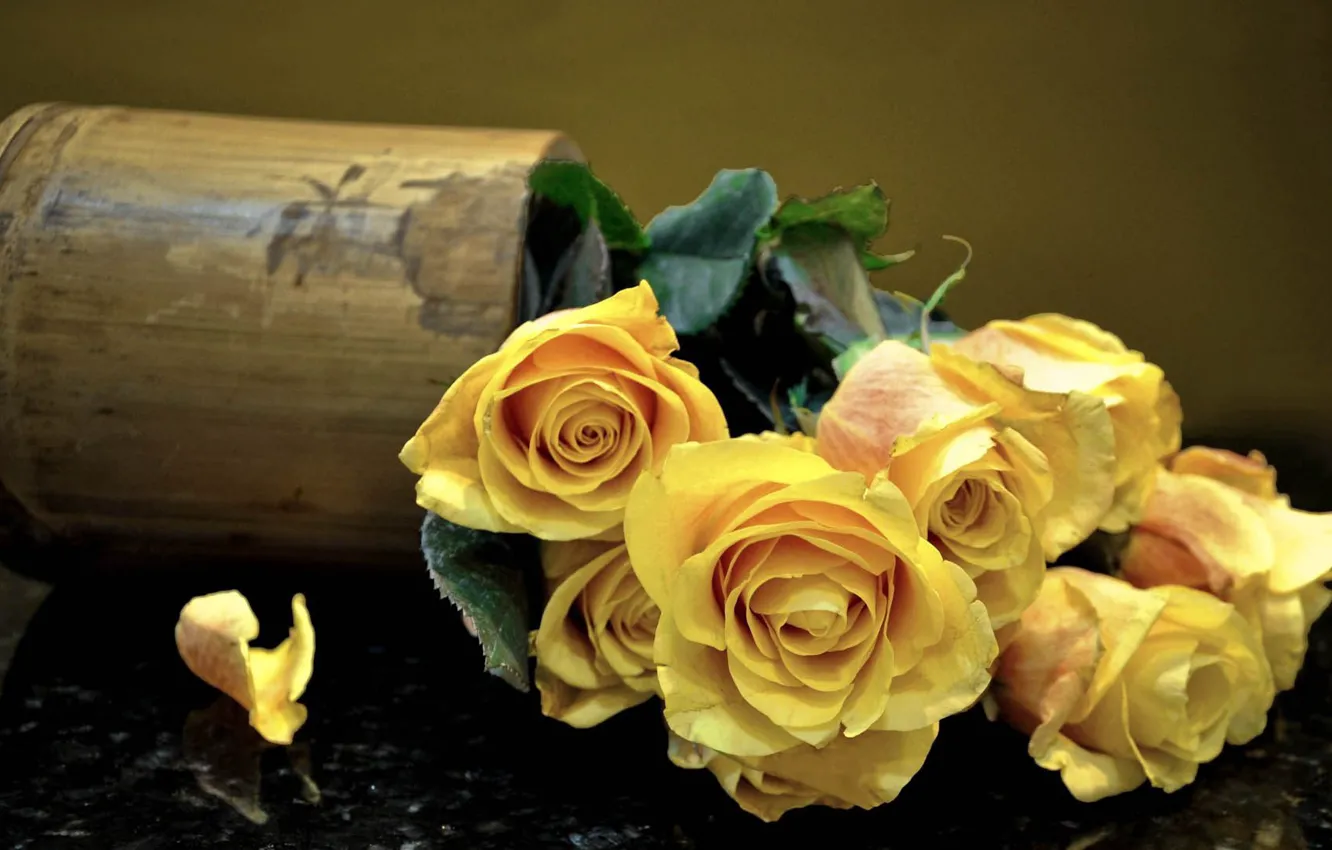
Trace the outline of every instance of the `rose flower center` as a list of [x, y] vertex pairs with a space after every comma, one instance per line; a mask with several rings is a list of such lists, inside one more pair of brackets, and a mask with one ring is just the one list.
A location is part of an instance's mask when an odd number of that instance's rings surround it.
[[571, 404], [553, 415], [543, 435], [542, 447], [557, 464], [571, 472], [614, 459], [625, 429], [632, 427], [623, 412], [600, 400], [588, 399]]
[[981, 549], [997, 544], [1005, 537], [1009, 524], [1004, 499], [990, 482], [982, 478], [968, 477], [954, 484], [951, 494], [946, 491], [941, 502], [936, 505], [931, 518], [931, 531], [949, 543]]

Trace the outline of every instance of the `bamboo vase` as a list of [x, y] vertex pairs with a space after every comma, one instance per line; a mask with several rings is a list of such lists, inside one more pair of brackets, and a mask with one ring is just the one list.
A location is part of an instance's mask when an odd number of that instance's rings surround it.
[[501, 342], [514, 324], [526, 210], [526, 173], [542, 158], [582, 159], [574, 143], [553, 132], [335, 124], [56, 104], [26, 107], [0, 124], [0, 482], [29, 515], [58, 535], [92, 536], [117, 546], [155, 545], [227, 556], [262, 555], [363, 563], [415, 559], [421, 511], [413, 504], [413, 479], [395, 456], [455, 377]]

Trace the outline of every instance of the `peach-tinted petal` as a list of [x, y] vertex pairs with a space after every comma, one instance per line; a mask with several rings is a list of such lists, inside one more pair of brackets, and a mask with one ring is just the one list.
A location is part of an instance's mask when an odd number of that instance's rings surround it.
[[1276, 487], [1276, 470], [1267, 464], [1265, 457], [1256, 451], [1244, 456], [1229, 451], [1199, 446], [1194, 446], [1185, 449], [1173, 457], [1168, 466], [1175, 474], [1203, 476], [1263, 499], [1275, 499], [1277, 494]]
[[259, 635], [259, 624], [245, 598], [235, 590], [193, 598], [182, 610], [175, 631], [178, 650], [185, 663], [196, 676], [230, 696], [249, 711], [250, 723], [265, 739], [274, 743], [287, 744], [306, 719], [306, 708], [295, 702], [303, 693], [313, 671], [314, 635], [304, 597], [299, 594], [292, 599], [293, 626], [287, 639], [272, 650], [251, 648], [248, 643]]
[[1307, 648], [1307, 630], [1323, 609], [1324, 583], [1332, 577], [1332, 515], [1296, 511], [1275, 489], [1275, 474], [1259, 452], [1244, 456], [1220, 450], [1196, 447], [1180, 452], [1160, 474], [1141, 525], [1134, 530], [1122, 566], [1125, 576], [1141, 587], [1176, 584], [1205, 589], [1235, 604], [1261, 640], [1279, 690], [1292, 687]]
[[1200, 476], [1176, 474], [1162, 470], [1157, 479], [1156, 485], [1140, 523], [1140, 528], [1170, 539], [1187, 549], [1209, 569], [1209, 587], [1225, 586], [1227, 579], [1238, 580], [1270, 570], [1276, 555], [1272, 539], [1263, 520], [1245, 500], [1242, 494], [1214, 480]]
[[176, 643], [182, 659], [196, 676], [247, 707], [253, 702], [249, 674], [249, 642], [259, 636], [259, 623], [246, 599], [238, 591], [227, 591], [194, 598], [183, 608], [176, 629]]
[[1023, 321], [998, 320], [972, 331], [952, 346], [954, 350], [972, 359], [1021, 370], [1025, 386], [1039, 392], [1061, 393], [1077, 389], [1089, 393], [1112, 383], [1122, 376], [1125, 367], [1134, 365], [1134, 361], [1116, 357], [1105, 360], [1094, 354], [1086, 359], [1077, 358], [1076, 354], [1088, 354], [1086, 349], [1063, 350], [1057, 337], [1040, 333]]
[[1120, 561], [1120, 573], [1127, 580], [1139, 587], [1149, 587], [1161, 584], [1171, 584], [1208, 590], [1214, 593], [1226, 592], [1234, 580], [1227, 574], [1210, 567], [1188, 547], [1148, 528], [1140, 527], [1133, 532]]
[[1031, 315], [1025, 323], [1045, 335], [1041, 338], [1048, 344], [1074, 357], [1081, 359], [1094, 359], [1099, 355], [1110, 362], [1134, 362], [1135, 356], [1119, 338], [1090, 322], [1055, 313]]
[[1052, 575], [1043, 583], [1037, 603], [1030, 608], [1013, 633], [996, 670], [996, 694], [1005, 710], [1018, 726], [1031, 733], [1033, 754], [1052, 745], [1054, 737], [1084, 698], [1089, 688], [1103, 649], [1100, 639], [1095, 609], [1083, 595], [1069, 586], [1061, 576]]
[[958, 421], [973, 422], [984, 418], [990, 412], [987, 408], [969, 403], [956, 394], [936, 373], [926, 355], [900, 342], [886, 340], [864, 356], [844, 378], [820, 414], [817, 438], [818, 452], [837, 468], [859, 472], [869, 480], [890, 463], [899, 439], [910, 439], [928, 425], [930, 431], [939, 431]]

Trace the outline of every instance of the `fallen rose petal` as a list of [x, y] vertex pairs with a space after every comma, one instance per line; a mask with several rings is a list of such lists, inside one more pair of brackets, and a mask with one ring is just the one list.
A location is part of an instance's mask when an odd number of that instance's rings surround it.
[[175, 631], [177, 647], [183, 661], [196, 676], [229, 696], [249, 711], [249, 724], [269, 742], [288, 745], [307, 717], [306, 708], [295, 701], [302, 695], [313, 671], [314, 633], [303, 595], [298, 594], [292, 599], [293, 626], [287, 639], [274, 649], [252, 649], [248, 644], [259, 635], [259, 624], [246, 598], [237, 591], [227, 591], [194, 598], [183, 607]]

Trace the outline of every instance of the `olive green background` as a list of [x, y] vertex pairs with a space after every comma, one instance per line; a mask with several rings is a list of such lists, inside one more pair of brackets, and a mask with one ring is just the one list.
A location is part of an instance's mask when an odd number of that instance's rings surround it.
[[961, 324], [1042, 311], [1061, 311], [1100, 322], [1163, 365], [1183, 397], [1189, 431], [1324, 434], [1332, 427], [1332, 306], [1328, 273], [1332, 222], [1332, 6], [1320, 0], [1211, 0], [823, 2], [516, 0], [343, 2], [328, 0], [0, 0], [0, 112], [49, 99], [281, 116], [415, 123], [555, 128], [567, 131], [642, 218], [697, 195], [717, 168], [755, 165], [771, 170], [783, 192], [809, 194], [874, 178], [894, 200], [893, 225], [881, 249], [923, 248], [916, 260], [882, 275], [883, 284], [922, 295], [947, 273], [961, 252], [939, 234], [965, 235], [978, 251], [971, 273], [949, 304]]

